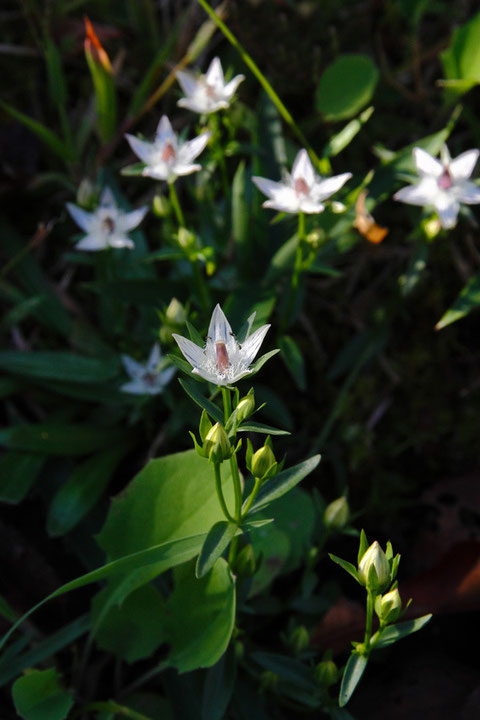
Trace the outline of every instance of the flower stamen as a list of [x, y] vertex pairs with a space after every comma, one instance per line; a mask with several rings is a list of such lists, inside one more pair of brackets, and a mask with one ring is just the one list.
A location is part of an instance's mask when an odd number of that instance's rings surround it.
[[443, 190], [447, 190], [451, 188], [453, 184], [453, 181], [450, 172], [446, 166], [442, 174], [438, 180], [438, 184], [439, 188]]
[[308, 195], [310, 190], [308, 185], [304, 179], [300, 177], [296, 179], [294, 185], [294, 189], [297, 195]]
[[171, 143], [167, 141], [163, 149], [162, 154], [162, 160], [166, 163], [170, 162], [170, 161], [175, 159], [176, 155], [175, 149]]
[[229, 358], [226, 348], [225, 343], [220, 341], [215, 342], [216, 350], [216, 359], [218, 371], [223, 374], [225, 374], [231, 364]]

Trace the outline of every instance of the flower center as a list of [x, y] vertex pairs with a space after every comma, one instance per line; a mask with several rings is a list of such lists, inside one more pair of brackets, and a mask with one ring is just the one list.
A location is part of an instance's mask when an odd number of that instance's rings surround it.
[[143, 375], [143, 379], [146, 384], [151, 386], [154, 385], [156, 378], [156, 374], [151, 372], [147, 372]]
[[231, 365], [226, 348], [225, 343], [220, 341], [215, 342], [216, 348], [216, 359], [218, 371], [223, 374], [224, 374]]
[[294, 189], [297, 195], [308, 195], [309, 193], [309, 187], [304, 179], [300, 177], [296, 179], [294, 185]]
[[108, 216], [104, 218], [102, 222], [102, 226], [104, 230], [107, 235], [111, 235], [114, 232], [115, 228], [115, 224], [112, 218]]
[[167, 141], [163, 149], [162, 154], [162, 159], [166, 164], [170, 161], [175, 159], [176, 155], [175, 150], [173, 146], [170, 142]]
[[207, 83], [205, 88], [205, 92], [208, 98], [210, 99], [214, 99], [215, 97], [215, 87]]
[[438, 186], [443, 190], [447, 190], [451, 188], [453, 184], [453, 181], [448, 168], [445, 167], [443, 172], [438, 181]]

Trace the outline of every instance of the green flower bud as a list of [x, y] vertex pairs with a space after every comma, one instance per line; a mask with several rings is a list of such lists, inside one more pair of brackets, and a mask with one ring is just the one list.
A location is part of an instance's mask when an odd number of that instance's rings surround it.
[[247, 395], [240, 400], [235, 410], [236, 417], [239, 423], [243, 422], [245, 420], [252, 415], [255, 409], [255, 401], [253, 392], [249, 392]]
[[382, 596], [378, 596], [375, 603], [375, 610], [377, 615], [383, 624], [392, 623], [396, 621], [400, 615], [402, 608], [402, 601], [398, 589], [396, 588]]
[[184, 249], [192, 249], [195, 245], [195, 238], [194, 234], [185, 228], [181, 227], [178, 232], [177, 236], [177, 240], [180, 247]]
[[340, 530], [347, 525], [350, 517], [350, 511], [347, 500], [343, 495], [342, 497], [338, 498], [329, 504], [325, 509], [323, 518], [325, 526], [329, 529], [336, 530]]
[[389, 585], [391, 578], [390, 566], [386, 556], [379, 543], [375, 540], [370, 546], [363, 555], [360, 561], [358, 568], [359, 580], [368, 589], [382, 591]]
[[77, 192], [76, 201], [77, 199], [77, 204], [84, 208], [93, 209], [98, 202], [97, 191], [96, 187], [94, 186], [88, 178], [84, 178], [80, 183]]
[[275, 691], [278, 686], [278, 682], [279, 678], [277, 674], [271, 671], [264, 671], [260, 678], [260, 689], [263, 691], [268, 690]]
[[266, 444], [254, 453], [251, 464], [251, 472], [255, 478], [266, 479], [267, 474], [273, 469], [276, 464], [276, 460], [273, 451], [269, 445]]
[[306, 649], [307, 649], [310, 643], [310, 638], [308, 630], [302, 625], [295, 628], [290, 634], [287, 641], [289, 646], [295, 654], [300, 654]]
[[327, 688], [336, 683], [339, 677], [339, 671], [334, 661], [330, 659], [324, 660], [317, 664], [314, 670], [314, 676], [317, 683], [321, 686]]
[[172, 298], [167, 308], [165, 315], [165, 321], [172, 325], [179, 326], [184, 325], [187, 316], [185, 310], [183, 306], [176, 298]]
[[204, 451], [210, 462], [219, 463], [231, 457], [232, 451], [231, 445], [224, 427], [218, 421], [207, 433], [203, 447]]
[[152, 206], [153, 211], [156, 216], [161, 218], [165, 217], [169, 214], [170, 210], [170, 205], [168, 199], [161, 195], [155, 195]]

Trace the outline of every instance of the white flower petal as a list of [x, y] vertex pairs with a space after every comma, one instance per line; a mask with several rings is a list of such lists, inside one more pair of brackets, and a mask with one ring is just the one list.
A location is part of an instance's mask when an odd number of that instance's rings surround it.
[[476, 204], [480, 203], [480, 187], [471, 182], [464, 180], [464, 181], [455, 186], [456, 194], [457, 199], [461, 202], [467, 204]]
[[199, 164], [189, 164], [175, 163], [172, 167], [168, 178], [170, 182], [172, 177], [173, 178], [177, 176], [185, 176], [201, 170], [202, 166]]
[[94, 214], [86, 211], [72, 203], [66, 203], [66, 207], [71, 216], [77, 225], [83, 230], [88, 233], [94, 221]]
[[204, 102], [200, 102], [194, 98], [182, 98], [177, 101], [177, 106], [187, 109], [200, 114], [207, 112], [207, 108]]
[[170, 179], [171, 175], [171, 171], [169, 167], [164, 163], [156, 163], [155, 165], [147, 166], [142, 170], [142, 176], [149, 177], [160, 180], [166, 180]]
[[122, 363], [125, 369], [128, 374], [132, 379], [136, 379], [144, 375], [145, 370], [144, 366], [129, 356], [124, 354], [121, 357]]
[[160, 348], [158, 343], [155, 343], [152, 348], [146, 366], [147, 370], [155, 370], [158, 366], [161, 359], [161, 353]]
[[306, 150], [302, 149], [298, 153], [294, 162], [291, 175], [294, 181], [298, 179], [303, 179], [310, 188], [315, 182], [315, 171]]
[[229, 323], [224, 313], [219, 304], [217, 304], [212, 314], [208, 330], [208, 336], [214, 344], [217, 342], [222, 342], [227, 344], [233, 334]]
[[245, 80], [245, 75], [239, 74], [233, 78], [230, 82], [225, 85], [223, 92], [225, 98], [230, 101], [232, 97], [236, 91], [240, 83]]
[[455, 226], [460, 206], [457, 200], [443, 192], [435, 204], [435, 208], [439, 216], [442, 225], [445, 229], [449, 229]]
[[75, 246], [75, 250], [90, 251], [97, 251], [105, 249], [108, 246], [106, 241], [103, 237], [96, 235], [87, 235], [79, 241]]
[[352, 174], [347, 172], [334, 176], [328, 178], [316, 183], [311, 193], [314, 198], [318, 200], [323, 200], [329, 197], [340, 189], [352, 176]]
[[272, 199], [263, 203], [263, 207], [268, 208], [276, 209], [282, 212], [295, 213], [299, 213], [301, 203], [300, 199], [292, 188], [287, 186], [281, 186], [273, 195]]
[[144, 206], [131, 212], [123, 213], [118, 217], [117, 222], [117, 226], [120, 230], [124, 232], [128, 232], [132, 230], [138, 226], [142, 221], [148, 211], [148, 206]]
[[211, 132], [205, 132], [192, 140], [186, 142], [178, 149], [178, 160], [179, 164], [185, 164], [187, 165], [199, 155], [205, 148], [211, 136]]
[[420, 147], [415, 147], [413, 150], [414, 161], [419, 175], [424, 176], [432, 176], [436, 178], [440, 177], [444, 171], [444, 167], [442, 163]]
[[100, 199], [100, 203], [99, 203], [101, 207], [112, 207], [116, 208], [117, 206], [114, 195], [110, 187], [105, 187], [102, 192]]
[[456, 158], [450, 162], [449, 169], [451, 176], [456, 180], [468, 179], [471, 175], [473, 171], [480, 154], [480, 150], [472, 149], [461, 154]]
[[206, 359], [204, 350], [188, 339], [174, 333], [172, 335], [177, 343], [184, 356], [191, 365], [195, 368], [201, 368], [204, 364]]
[[304, 213], [309, 214], [316, 214], [320, 213], [324, 211], [325, 207], [322, 203], [314, 200], [308, 197], [300, 197], [299, 202], [299, 210]]
[[141, 140], [133, 135], [127, 134], [125, 136], [130, 145], [130, 146], [133, 151], [140, 159], [143, 163], [149, 164], [151, 161], [155, 153], [155, 148], [153, 144], [149, 142]]
[[177, 142], [177, 137], [175, 133], [172, 128], [171, 124], [167, 116], [163, 115], [160, 120], [156, 130], [155, 143], [166, 144], [164, 143], [169, 142], [175, 146]]
[[186, 96], [190, 96], [194, 94], [198, 85], [198, 81], [196, 77], [193, 73], [186, 71], [179, 71], [176, 73], [176, 77], [182, 89]]
[[252, 179], [253, 183], [258, 187], [258, 189], [268, 197], [273, 198], [275, 193], [276, 193], [286, 186], [282, 183], [278, 182], [265, 178], [257, 176], [253, 176]]
[[124, 384], [119, 388], [122, 392], [130, 394], [141, 395], [147, 394], [148, 390], [147, 390], [145, 385], [141, 379], [135, 379]]
[[211, 62], [209, 67], [205, 75], [205, 79], [206, 83], [214, 88], [220, 92], [223, 91], [224, 85], [224, 76], [222, 66], [219, 58], [215, 57]]
[[123, 248], [134, 249], [134, 242], [129, 238], [125, 236], [119, 235], [115, 235], [107, 239], [107, 243], [110, 247], [120, 249], [118, 248]]
[[175, 374], [177, 370], [176, 366], [171, 366], [160, 372], [158, 376], [158, 382], [162, 389], [169, 383]]
[[271, 326], [267, 324], [258, 329], [244, 341], [241, 347], [241, 352], [246, 366], [250, 365], [258, 352], [265, 336]]
[[435, 205], [436, 203], [436, 199], [440, 191], [435, 181], [430, 178], [423, 178], [419, 183], [404, 187], [398, 191], [393, 195], [393, 199], [399, 201], [414, 205], [422, 206]]

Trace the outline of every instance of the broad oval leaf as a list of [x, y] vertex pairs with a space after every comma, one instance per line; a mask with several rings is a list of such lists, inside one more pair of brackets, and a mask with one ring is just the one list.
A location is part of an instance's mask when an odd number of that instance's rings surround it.
[[352, 117], [370, 102], [378, 81], [379, 73], [374, 63], [368, 56], [360, 54], [343, 54], [329, 65], [320, 78], [316, 93], [316, 106], [327, 121], [335, 121]]
[[12, 688], [12, 694], [15, 707], [18, 714], [24, 720], [65, 720], [73, 704], [73, 698], [70, 692], [61, 687], [56, 670], [52, 668], [47, 670], [32, 670], [15, 682]]

